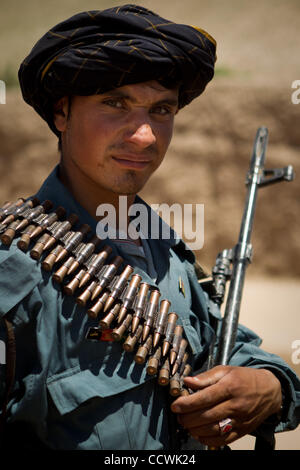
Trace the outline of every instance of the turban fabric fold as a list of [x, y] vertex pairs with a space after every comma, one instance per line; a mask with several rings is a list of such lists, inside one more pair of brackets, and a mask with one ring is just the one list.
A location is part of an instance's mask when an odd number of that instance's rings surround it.
[[156, 79], [164, 84], [179, 83], [179, 107], [182, 108], [203, 92], [207, 84], [213, 78], [216, 55], [216, 42], [207, 32], [198, 28], [169, 21], [142, 7], [135, 5], [124, 5], [100, 11], [89, 11], [80, 13], [60, 23], [47, 32], [36, 44], [22, 63], [19, 70], [19, 79], [24, 100], [35, 109], [48, 124], [52, 131], [59, 135], [53, 122], [53, 103], [63, 96], [100, 94], [122, 86]]

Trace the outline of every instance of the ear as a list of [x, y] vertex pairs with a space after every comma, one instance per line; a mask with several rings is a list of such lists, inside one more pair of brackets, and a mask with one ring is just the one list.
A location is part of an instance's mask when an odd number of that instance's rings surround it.
[[69, 112], [69, 98], [70, 97], [66, 96], [60, 99], [55, 103], [53, 107], [54, 117], [54, 123], [58, 131], [63, 132], [66, 130], [67, 123]]

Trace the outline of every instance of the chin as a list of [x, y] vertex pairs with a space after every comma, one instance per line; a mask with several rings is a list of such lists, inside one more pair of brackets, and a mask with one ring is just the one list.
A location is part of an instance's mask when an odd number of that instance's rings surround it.
[[131, 176], [127, 175], [126, 181], [120, 181], [120, 180], [116, 182], [116, 186], [115, 184], [113, 190], [116, 194], [131, 196], [129, 195], [134, 195], [141, 191], [147, 182], [149, 178], [150, 177], [141, 179], [136, 178], [136, 174], [132, 175], [133, 174], [129, 175]]

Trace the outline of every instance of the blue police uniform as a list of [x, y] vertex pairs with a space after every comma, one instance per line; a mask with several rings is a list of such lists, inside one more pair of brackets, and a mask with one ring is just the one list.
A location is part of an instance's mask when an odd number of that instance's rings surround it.
[[[26, 429], [22, 437], [24, 442], [32, 437], [52, 449], [86, 449], [90, 450], [111, 449], [170, 449], [172, 445], [172, 415], [169, 409], [170, 397], [167, 388], [158, 385], [156, 379], [146, 374], [145, 366], [134, 363], [133, 353], [124, 352], [121, 343], [110, 341], [89, 342], [85, 337], [89, 328], [97, 323], [86, 315], [86, 309], [76, 304], [73, 297], [65, 296], [58, 285], [52, 281], [51, 274], [41, 270], [40, 263], [18, 249], [15, 240], [10, 248], [1, 245], [0, 256], [0, 316], [7, 315], [13, 324], [16, 337], [17, 357], [15, 386], [8, 405], [8, 429]], [[146, 240], [152, 256], [156, 276], [156, 280], [139, 267], [136, 259], [116, 244], [108, 240], [115, 254], [119, 254], [151, 285], [158, 285], [162, 298], [170, 299], [172, 310], [177, 312], [190, 346], [194, 363], [198, 365], [205, 360], [212, 335], [210, 315], [219, 317], [219, 310], [199, 285], [194, 270], [194, 256], [184, 243], [174, 235], [168, 240]], [[288, 405], [283, 420], [277, 424], [276, 431], [294, 429], [298, 425], [300, 405], [300, 382], [296, 375], [281, 358], [265, 352], [259, 348], [260, 340], [253, 332], [244, 327], [239, 327], [237, 340], [231, 359], [231, 365], [269, 368], [279, 377], [284, 388]], [[68, 214], [76, 212], [81, 223], [88, 223], [96, 233], [96, 222], [76, 201], [60, 181], [57, 167], [47, 179], [36, 196], [42, 201], [50, 198], [55, 207], [62, 205]], [[178, 279], [185, 288], [179, 288]], [[3, 391], [3, 372], [1, 387]]]

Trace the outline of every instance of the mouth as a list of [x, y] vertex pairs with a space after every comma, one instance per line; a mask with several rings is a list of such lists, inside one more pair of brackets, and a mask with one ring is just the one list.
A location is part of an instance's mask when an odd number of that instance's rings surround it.
[[125, 155], [126, 154], [119, 156], [113, 156], [112, 159], [119, 165], [125, 168], [136, 169], [143, 169], [150, 165], [152, 161], [152, 159], [147, 158], [149, 157], [134, 155], [127, 154]]

